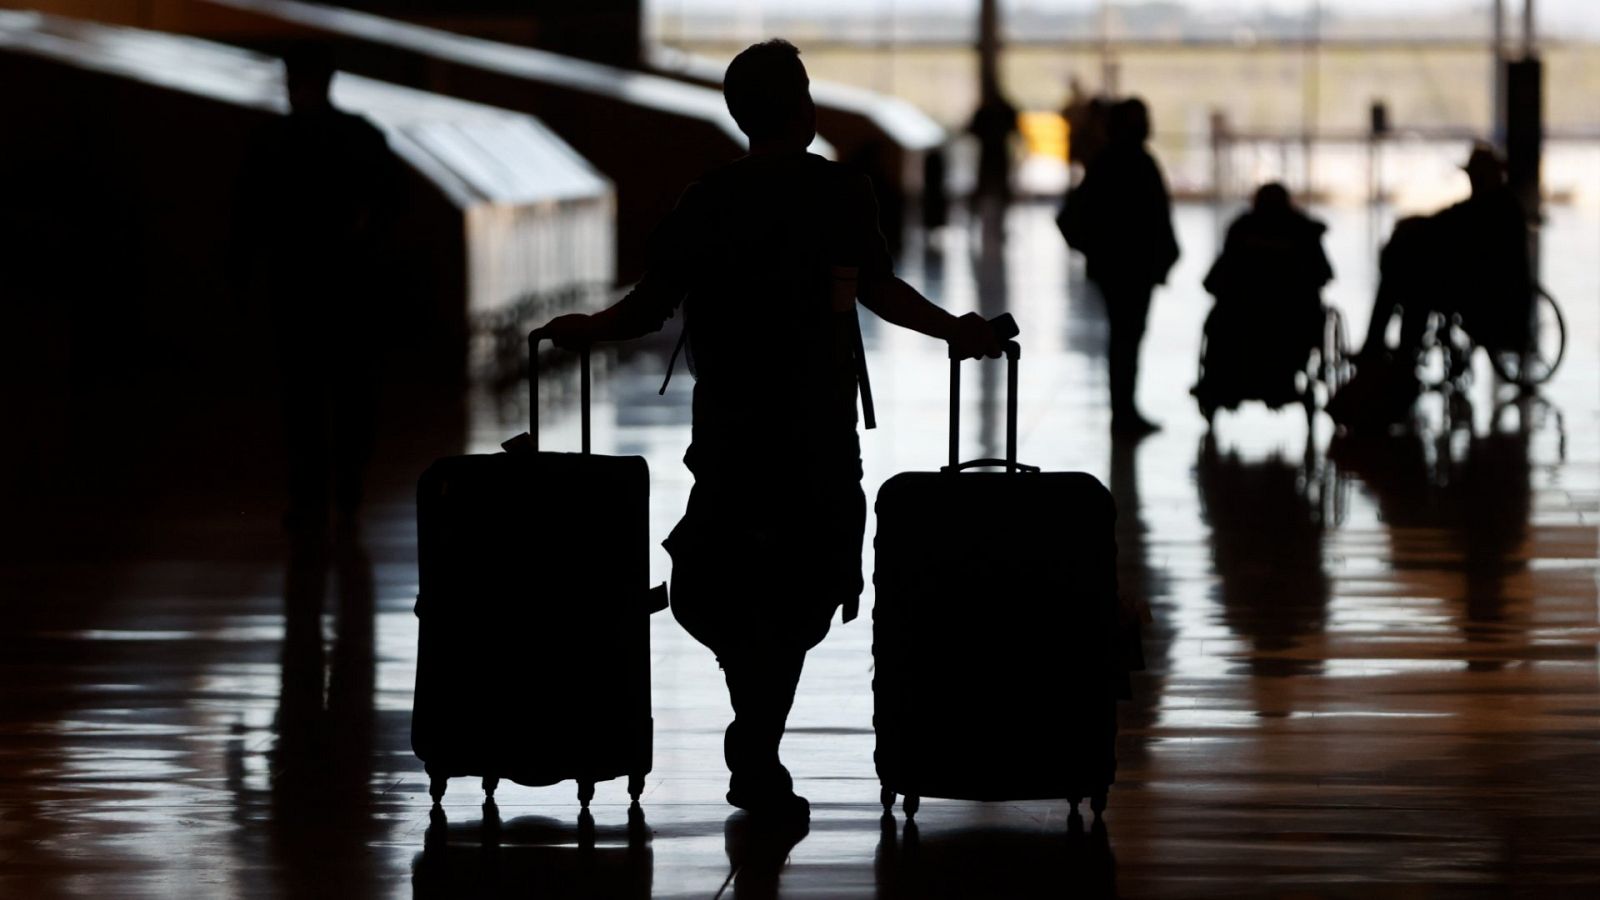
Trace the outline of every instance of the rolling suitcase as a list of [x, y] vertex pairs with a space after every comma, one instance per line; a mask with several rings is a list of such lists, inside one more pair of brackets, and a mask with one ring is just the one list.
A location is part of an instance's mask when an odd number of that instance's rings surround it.
[[[1117, 604], [1113, 499], [1096, 479], [1084, 473], [1046, 473], [1016, 461], [1018, 344], [1007, 341], [1006, 458], [958, 462], [960, 365], [951, 358], [949, 464], [937, 472], [896, 474], [878, 493], [873, 634], [875, 759], [886, 814], [901, 793], [906, 816], [914, 816], [923, 796], [984, 801], [1068, 798], [1076, 809], [1085, 796], [1100, 813], [1115, 772], [1116, 700], [1127, 691], [1126, 630]], [[1001, 472], [967, 472], [997, 466]]]
[[576, 779], [580, 802], [586, 810], [597, 782], [627, 775], [629, 793], [636, 803], [653, 759], [648, 615], [665, 607], [664, 587], [648, 590], [648, 471], [645, 459], [590, 454], [589, 354], [581, 355], [582, 453], [538, 452], [538, 341], [530, 340], [531, 431], [506, 443], [507, 453], [440, 458], [421, 476], [418, 488], [419, 594], [419, 651], [411, 736], [413, 750], [424, 763], [436, 805], [450, 777], [479, 776], [490, 801], [501, 777], [534, 787]]

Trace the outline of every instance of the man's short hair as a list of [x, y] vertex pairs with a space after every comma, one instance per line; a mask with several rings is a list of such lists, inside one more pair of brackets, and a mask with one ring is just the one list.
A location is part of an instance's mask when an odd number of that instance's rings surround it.
[[302, 81], [309, 85], [319, 83], [325, 86], [330, 84], [336, 68], [334, 55], [330, 47], [320, 42], [303, 42], [289, 49], [283, 56], [285, 69], [288, 77]]
[[809, 79], [799, 56], [799, 49], [785, 40], [773, 39], [750, 46], [736, 56], [725, 71], [723, 89], [728, 109], [743, 132], [753, 140], [775, 136], [802, 109], [809, 94]]
[[1113, 141], [1131, 144], [1143, 144], [1150, 136], [1150, 127], [1148, 107], [1140, 97], [1129, 97], [1114, 104], [1109, 112], [1108, 121], [1108, 131]]

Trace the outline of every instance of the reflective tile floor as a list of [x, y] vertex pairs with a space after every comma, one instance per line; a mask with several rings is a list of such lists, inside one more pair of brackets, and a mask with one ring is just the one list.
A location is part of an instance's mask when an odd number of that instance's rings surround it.
[[[1542, 397], [1501, 406], [1484, 371], [1463, 403], [1426, 399], [1416, 433], [1359, 444], [1330, 439], [1325, 417], [1309, 440], [1302, 415], [1251, 408], [1221, 416], [1212, 441], [1188, 397], [1208, 300], [1198, 286], [1218, 242], [1218, 215], [1208, 207], [1179, 211], [1184, 260], [1154, 304], [1140, 397], [1165, 430], [1135, 445], [1107, 440], [1102, 320], [1042, 206], [1013, 210], [1002, 249], [959, 226], [904, 264], [903, 274], [955, 310], [1014, 311], [1024, 330], [1020, 441], [1024, 461], [1098, 475], [1118, 498], [1121, 582], [1150, 602], [1146, 671], [1122, 711], [1121, 768], [1103, 830], [1072, 831], [1062, 803], [978, 804], [927, 799], [913, 829], [880, 818], [872, 753], [869, 620], [838, 626], [807, 664], [784, 753], [815, 810], [808, 834], [765, 835], [724, 805], [719, 740], [729, 711], [715, 662], [665, 614], [653, 620], [655, 759], [640, 818], [630, 822], [622, 784], [600, 785], [592, 828], [580, 827], [573, 787], [501, 787], [497, 811], [485, 812], [475, 783], [453, 781], [440, 817], [430, 817], [424, 773], [407, 745], [418, 625], [412, 482], [426, 458], [457, 439], [430, 423], [384, 443], [363, 540], [330, 553], [289, 553], [264, 474], [152, 492], [134, 508], [80, 515], [0, 572], [0, 897], [826, 897], [1595, 896], [1600, 876], [1600, 710], [1596, 568], [1600, 462], [1600, 216], [1557, 209], [1546, 237], [1546, 281], [1563, 304], [1572, 338], [1566, 363]], [[595, 449], [646, 455], [653, 475], [653, 540], [665, 536], [686, 499], [687, 378], [655, 396], [664, 357], [656, 344], [600, 371]], [[864, 438], [868, 493], [895, 471], [937, 467], [944, 451], [946, 365], [937, 345], [868, 323], [881, 427]], [[1327, 298], [1364, 329], [1376, 238], [1365, 211], [1327, 211], [1337, 280]], [[965, 450], [993, 456], [1003, 435], [1000, 368], [970, 373]], [[475, 398], [464, 440], [484, 452], [523, 427], [524, 401]], [[552, 396], [544, 419], [549, 447], [577, 441], [571, 401]], [[590, 636], [596, 665], [606, 665], [604, 636]], [[538, 716], [536, 697], [505, 716]], [[218, 439], [202, 422], [192, 440]]]

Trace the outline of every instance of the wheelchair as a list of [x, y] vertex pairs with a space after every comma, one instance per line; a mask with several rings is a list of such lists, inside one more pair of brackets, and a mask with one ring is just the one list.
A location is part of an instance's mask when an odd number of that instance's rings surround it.
[[1348, 342], [1343, 317], [1337, 309], [1323, 304], [1319, 334], [1303, 334], [1300, 339], [1299, 364], [1291, 374], [1285, 366], [1261, 365], [1259, 349], [1243, 345], [1231, 348], [1234, 361], [1227, 364], [1209, 359], [1219, 345], [1219, 330], [1228, 314], [1220, 305], [1214, 305], [1205, 322], [1199, 360], [1197, 381], [1191, 391], [1209, 428], [1213, 426], [1216, 413], [1223, 409], [1234, 410], [1244, 402], [1260, 401], [1273, 410], [1296, 403], [1303, 408], [1309, 425], [1350, 377]]
[[1549, 381], [1564, 358], [1567, 336], [1564, 318], [1554, 297], [1541, 286], [1536, 286], [1530, 326], [1530, 338], [1526, 347], [1486, 345], [1475, 341], [1461, 314], [1436, 310], [1429, 312], [1417, 356], [1417, 379], [1424, 389], [1435, 390], [1447, 387], [1463, 391], [1470, 384], [1472, 353], [1480, 347], [1484, 349], [1492, 368], [1500, 379], [1524, 392], [1533, 390]]

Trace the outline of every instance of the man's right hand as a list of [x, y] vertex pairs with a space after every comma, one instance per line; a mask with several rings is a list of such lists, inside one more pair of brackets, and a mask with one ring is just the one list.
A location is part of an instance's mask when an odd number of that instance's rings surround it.
[[557, 347], [570, 350], [579, 350], [594, 343], [595, 328], [592, 315], [576, 313], [557, 317], [531, 333], [530, 338], [551, 340]]
[[1003, 343], [996, 333], [992, 324], [977, 313], [968, 313], [955, 320], [952, 334], [946, 339], [957, 358], [968, 359], [985, 357], [990, 358], [998, 358], [1004, 353]]

